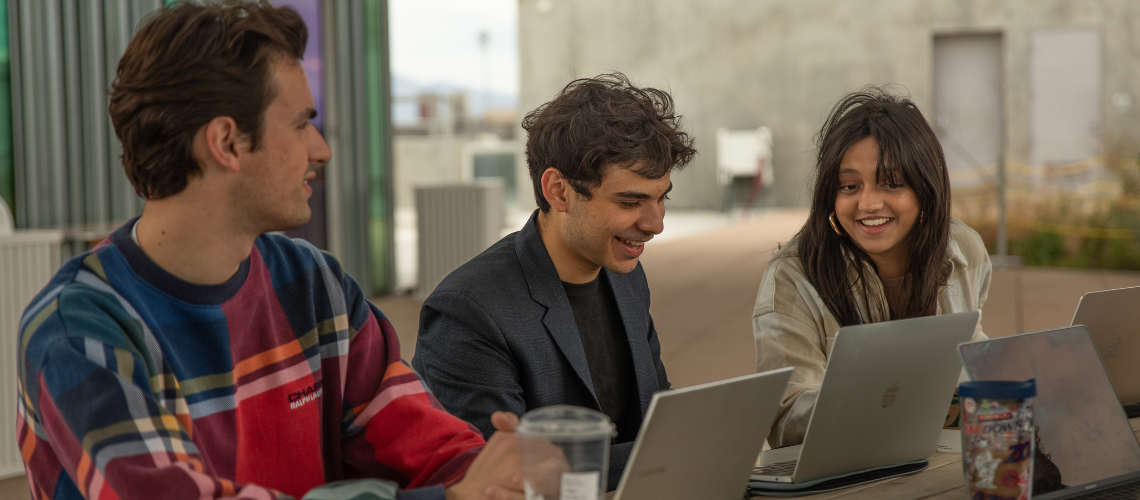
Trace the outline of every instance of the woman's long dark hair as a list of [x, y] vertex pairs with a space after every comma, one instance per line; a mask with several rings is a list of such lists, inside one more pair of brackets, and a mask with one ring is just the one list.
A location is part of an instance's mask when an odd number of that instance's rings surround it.
[[938, 294], [948, 277], [943, 267], [949, 238], [950, 214], [950, 186], [944, 155], [938, 139], [915, 104], [906, 97], [898, 96], [878, 87], [869, 87], [845, 97], [835, 105], [817, 137], [817, 175], [810, 216], [796, 237], [799, 255], [807, 277], [841, 326], [868, 323], [871, 317], [861, 311], [853, 292], [861, 291], [868, 309], [880, 308], [886, 318], [887, 304], [874, 302], [869, 293], [868, 268], [878, 271], [871, 258], [846, 235], [836, 235], [829, 222], [829, 217], [834, 211], [839, 185], [840, 164], [849, 147], [867, 137], [873, 137], [879, 148], [876, 181], [900, 177], [915, 192], [921, 215], [908, 235], [909, 257], [906, 265], [905, 302], [895, 314], [901, 318], [935, 314]]

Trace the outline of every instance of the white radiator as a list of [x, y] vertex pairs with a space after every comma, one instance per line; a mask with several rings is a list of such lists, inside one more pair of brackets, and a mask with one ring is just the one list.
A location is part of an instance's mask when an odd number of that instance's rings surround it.
[[418, 251], [418, 275], [416, 291], [420, 297], [427, 297], [445, 277], [458, 267], [492, 245], [500, 238], [505, 216], [504, 203], [504, 185], [500, 179], [489, 179], [466, 183], [445, 183], [420, 185], [415, 187], [415, 202], [417, 213]]
[[0, 480], [24, 474], [24, 468], [16, 436], [17, 394], [18, 325], [23, 311], [33, 298], [48, 282], [60, 266], [62, 234], [60, 230], [28, 230], [0, 235], [0, 361], [0, 439]]

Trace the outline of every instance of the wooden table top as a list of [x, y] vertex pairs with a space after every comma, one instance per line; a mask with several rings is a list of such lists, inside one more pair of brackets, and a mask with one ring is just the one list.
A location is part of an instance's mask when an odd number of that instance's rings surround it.
[[[795, 498], [818, 500], [835, 499], [840, 498], [844, 500], [910, 500], [914, 499], [931, 500], [963, 500], [966, 495], [960, 454], [936, 452], [930, 459], [930, 464], [927, 469], [919, 473], [907, 476], [893, 478], [834, 491]], [[1140, 437], [1140, 418], [1135, 418], [1130, 420], [1133, 431]], [[754, 496], [752, 500], [768, 500], [776, 497]], [[613, 498], [615, 492], [610, 492], [604, 497], [608, 500]]]

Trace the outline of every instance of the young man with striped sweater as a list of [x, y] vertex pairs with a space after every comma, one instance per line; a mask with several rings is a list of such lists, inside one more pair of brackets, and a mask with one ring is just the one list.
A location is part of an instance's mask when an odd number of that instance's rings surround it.
[[308, 34], [297, 13], [262, 3], [186, 4], [164, 9], [144, 22], [121, 60], [111, 94], [110, 114], [123, 148], [123, 165], [136, 191], [148, 201], [141, 217], [126, 223], [97, 248], [68, 262], [30, 305], [21, 321], [19, 440], [34, 499], [199, 499], [203, 498], [480, 499], [521, 498], [515, 415], [496, 414], [497, 433], [486, 442], [479, 431], [444, 410], [402, 359], [393, 327], [333, 258], [305, 242], [265, 233], [301, 226], [309, 220], [312, 170], [330, 159], [329, 146], [309, 122], [317, 114], [300, 60]]

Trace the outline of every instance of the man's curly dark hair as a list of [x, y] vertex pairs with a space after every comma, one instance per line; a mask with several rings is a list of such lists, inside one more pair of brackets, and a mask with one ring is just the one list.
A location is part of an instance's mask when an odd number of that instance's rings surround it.
[[681, 116], [675, 113], [673, 100], [667, 92], [652, 88], [638, 88], [622, 73], [617, 72], [572, 81], [553, 99], [527, 114], [521, 125], [527, 131], [526, 156], [538, 206], [545, 214], [551, 207], [542, 192], [541, 177], [548, 168], [555, 168], [566, 178], [577, 193], [589, 199], [592, 188], [600, 184], [608, 167], [633, 168], [636, 173], [651, 179], [661, 178], [674, 169], [683, 168], [696, 154], [692, 137], [681, 129]]
[[1051, 459], [1051, 455], [1045, 452], [1041, 446], [1041, 440], [1039, 432], [1039, 426], [1035, 426], [1035, 438], [1033, 468], [1033, 482], [1032, 491], [1033, 495], [1039, 495], [1067, 488], [1063, 483], [1063, 479], [1059, 468]]

